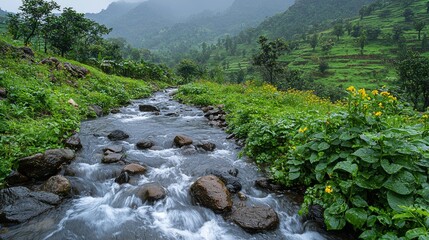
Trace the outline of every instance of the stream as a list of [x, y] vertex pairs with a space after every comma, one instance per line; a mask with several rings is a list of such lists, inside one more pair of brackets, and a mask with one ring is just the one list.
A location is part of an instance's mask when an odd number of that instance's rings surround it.
[[[254, 186], [254, 181], [264, 176], [253, 162], [238, 156], [240, 151], [234, 140], [227, 140], [227, 134], [219, 128], [209, 126], [203, 112], [199, 109], [181, 104], [173, 100], [170, 95], [173, 89], [155, 93], [151, 98], [133, 101], [131, 105], [121, 108], [119, 114], [112, 114], [93, 120], [82, 122], [79, 136], [84, 147], [78, 152], [75, 160], [68, 166], [65, 176], [71, 181], [73, 196], [58, 207], [43, 214], [23, 224], [11, 227], [1, 237], [5, 239], [29, 239], [33, 240], [52, 239], [151, 239], [211, 239], [252, 240], [265, 239], [310, 240], [334, 239], [325, 233], [313, 231], [312, 223], [302, 224], [298, 215], [299, 205], [289, 195], [264, 191]], [[209, 209], [194, 205], [189, 194], [190, 185], [199, 178], [207, 174], [207, 170], [227, 170], [238, 169], [238, 177], [242, 185], [242, 192], [247, 196], [246, 205], [266, 205], [272, 207], [278, 214], [280, 221], [280, 227], [274, 231], [252, 234], [248, 233], [229, 220]], [[104, 148], [116, 144], [123, 145], [127, 163], [138, 163], [147, 167], [148, 171], [143, 175], [133, 177], [129, 183], [120, 185], [115, 182], [115, 178], [119, 175], [124, 165], [119, 163], [107, 164], [101, 163]], [[131, 193], [140, 185], [157, 181], [167, 190], [167, 197], [154, 203], [145, 203]], [[217, 145], [216, 149], [212, 152], [182, 149], [173, 146], [173, 138], [179, 134], [184, 134], [196, 141], [208, 141]], [[106, 137], [109, 133], [118, 129], [130, 134], [128, 139], [112, 142]], [[150, 150], [138, 150], [135, 145], [141, 139], [149, 139], [155, 143], [155, 147]], [[139, 104], [148, 104], [157, 106], [161, 110], [160, 115], [139, 111]], [[241, 201], [234, 194], [234, 202]]]

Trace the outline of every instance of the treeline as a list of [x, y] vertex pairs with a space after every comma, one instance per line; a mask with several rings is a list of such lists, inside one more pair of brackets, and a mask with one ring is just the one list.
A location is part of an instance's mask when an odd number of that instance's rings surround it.
[[85, 17], [84, 14], [76, 12], [73, 8], [63, 8], [61, 14], [53, 13], [60, 10], [60, 6], [55, 1], [35, 0], [23, 0], [22, 6], [19, 7], [20, 12], [16, 14], [8, 14], [7, 25], [7, 29], [14, 40], [21, 40], [26, 45], [44, 51], [45, 53], [52, 52], [59, 54], [64, 57], [70, 58], [96, 67], [107, 73], [139, 79], [151, 79], [163, 81], [169, 81], [172, 77], [171, 71], [166, 66], [149, 63], [158, 59], [147, 49], [139, 49], [133, 48], [122, 38], [108, 39], [102, 38], [113, 30], [104, 25], [100, 24]]

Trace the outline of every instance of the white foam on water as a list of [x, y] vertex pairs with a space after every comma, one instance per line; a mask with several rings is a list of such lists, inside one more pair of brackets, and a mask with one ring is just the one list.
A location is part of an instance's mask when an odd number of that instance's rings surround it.
[[130, 115], [132, 116], [131, 118], [127, 118], [121, 119], [118, 121], [125, 123], [140, 121], [143, 121], [148, 119], [152, 117], [153, 116], [147, 115], [140, 115], [136, 116], [134, 115]]
[[280, 225], [280, 229], [282, 233], [287, 239], [296, 240], [324, 240], [327, 239], [320, 234], [316, 232], [310, 231], [305, 231], [301, 222], [299, 219], [298, 215], [290, 216], [283, 212], [278, 212], [279, 217], [281, 220]]

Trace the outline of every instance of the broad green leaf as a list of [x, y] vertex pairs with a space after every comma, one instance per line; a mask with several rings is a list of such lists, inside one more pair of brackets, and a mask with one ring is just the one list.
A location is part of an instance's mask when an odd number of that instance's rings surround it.
[[335, 202], [329, 207], [325, 210], [325, 214], [327, 212], [333, 215], [337, 215], [345, 212], [348, 208], [347, 204], [342, 200], [340, 199]]
[[361, 176], [357, 177], [355, 181], [355, 184], [360, 187], [367, 189], [373, 190], [375, 189], [379, 189], [383, 186], [385, 177], [383, 176], [385, 175], [379, 174], [381, 175], [372, 176], [372, 178], [368, 179], [366, 179]]
[[358, 165], [348, 161], [344, 161], [336, 164], [333, 170], [337, 170], [337, 169], [345, 171], [353, 175], [354, 177], [357, 174], [358, 170]]
[[368, 231], [364, 231], [359, 237], [359, 239], [370, 240], [374, 240], [378, 239], [378, 236], [376, 231], [374, 230], [366, 230]]
[[326, 226], [328, 230], [341, 230], [346, 224], [346, 220], [345, 220], [343, 215], [334, 215], [329, 213], [328, 214], [326, 210], [324, 213], [324, 219]]
[[350, 133], [352, 132], [345, 131], [347, 132], [343, 132], [340, 136], [339, 139], [345, 141], [351, 140], [352, 139], [356, 137], [355, 134]]
[[382, 186], [396, 193], [403, 195], [407, 195], [412, 193], [415, 189], [415, 179], [413, 175], [410, 172], [406, 171], [400, 171], [400, 172], [396, 174], [389, 177], [387, 181]]
[[394, 192], [390, 191], [388, 191], [387, 194], [387, 198], [389, 206], [394, 210], [400, 212], [404, 211], [403, 210], [400, 206], [409, 206], [413, 205], [414, 201], [413, 196], [411, 195], [400, 195]]
[[404, 212], [404, 213], [395, 214], [392, 218], [393, 220], [406, 219], [410, 219], [414, 218], [414, 215], [412, 213], [408, 212]]
[[290, 172], [289, 175], [289, 180], [293, 181], [294, 180], [298, 179], [300, 176], [300, 172]]
[[392, 223], [392, 218], [391, 220], [390, 216], [384, 215], [379, 215], [378, 217], [377, 215], [377, 220], [382, 224], [388, 226], [390, 226]]
[[318, 151], [324, 151], [330, 148], [330, 145], [329, 144], [325, 142], [321, 142], [318, 146]]
[[348, 181], [339, 181], [339, 185], [342, 191], [347, 193], [352, 185], [354, 183], [350, 180], [346, 180]]
[[367, 226], [369, 227], [373, 227], [375, 224], [377, 220], [377, 217], [374, 215], [372, 215], [368, 217], [367, 220]]
[[394, 163], [390, 163], [387, 159], [382, 159], [380, 163], [381, 163], [382, 168], [389, 174], [394, 174], [401, 170], [402, 168], [402, 166]]
[[366, 201], [360, 196], [359, 195], [355, 195], [351, 197], [350, 200], [354, 206], [359, 207], [367, 207], [368, 205]]
[[378, 160], [377, 155], [376, 157], [375, 151], [369, 148], [361, 148], [359, 149], [353, 153], [351, 154], [360, 158], [364, 161], [370, 163], [376, 163]]
[[421, 236], [425, 236], [426, 235], [427, 237], [428, 233], [427, 230], [423, 227], [419, 228], [415, 228], [407, 231], [405, 235], [408, 239], [412, 239], [417, 238]]
[[327, 165], [326, 163], [320, 163], [316, 165], [315, 171], [318, 172], [322, 171], [326, 169]]
[[391, 232], [389, 232], [380, 237], [380, 240], [397, 240], [399, 239], [396, 234], [397, 233]]
[[362, 208], [352, 208], [348, 210], [347, 210], [345, 214], [346, 220], [354, 226], [358, 228], [360, 228], [364, 225], [367, 220], [367, 218], [368, 216], [366, 211]]

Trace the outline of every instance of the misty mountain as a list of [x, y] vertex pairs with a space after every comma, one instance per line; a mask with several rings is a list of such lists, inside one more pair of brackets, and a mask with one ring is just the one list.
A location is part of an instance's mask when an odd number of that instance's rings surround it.
[[209, 41], [213, 40], [219, 36], [227, 34], [235, 34], [249, 27], [257, 26], [261, 22], [268, 17], [285, 10], [292, 4], [294, 0], [219, 0], [215, 1], [211, 0], [150, 0], [140, 3], [133, 3], [119, 2], [113, 3], [105, 10], [97, 14], [88, 14], [87, 17], [114, 29], [108, 37], [122, 37], [135, 46], [153, 49], [185, 47], [186, 49], [203, 41]]
[[5, 16], [9, 13], [5, 11], [0, 8], [0, 16]]
[[254, 32], [258, 35], [264, 34], [271, 38], [277, 38], [282, 37], [286, 39], [291, 39], [298, 36], [294, 35], [320, 30], [326, 28], [324, 25], [327, 20], [331, 21], [349, 18], [358, 15], [359, 10], [365, 5], [376, 1], [374, 0], [300, 0], [296, 0], [295, 4], [283, 13], [274, 16], [261, 23]]

